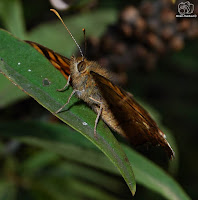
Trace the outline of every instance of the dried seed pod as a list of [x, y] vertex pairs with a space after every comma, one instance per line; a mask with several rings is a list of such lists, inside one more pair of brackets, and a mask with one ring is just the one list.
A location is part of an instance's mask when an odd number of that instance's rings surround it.
[[182, 36], [176, 35], [178, 36], [174, 36], [170, 41], [169, 45], [172, 50], [178, 51], [184, 48], [184, 40]]
[[162, 26], [160, 34], [163, 40], [168, 41], [169, 40], [175, 35], [176, 31], [175, 27], [174, 27], [171, 25], [167, 25], [163, 27]]
[[161, 23], [167, 23], [165, 24], [175, 23], [176, 19], [175, 14], [175, 12], [169, 8], [164, 8], [161, 12], [160, 17]]
[[136, 22], [136, 26], [135, 29], [136, 27], [136, 32], [137, 36], [141, 36], [138, 34], [142, 34], [145, 30], [147, 25], [146, 24], [145, 20], [141, 17], [139, 17]]
[[142, 15], [143, 16], [147, 18], [152, 16], [154, 12], [155, 8], [154, 9], [154, 4], [150, 1], [145, 1], [147, 2], [143, 2], [140, 7], [140, 11]]
[[194, 38], [198, 38], [198, 21], [193, 21], [191, 24], [190, 28], [187, 30], [187, 37], [194, 39]]
[[113, 52], [118, 55], [124, 55], [122, 54], [126, 53], [127, 49], [127, 47], [125, 43], [123, 42], [119, 42], [115, 44]]
[[134, 29], [131, 25], [126, 23], [122, 23], [120, 26], [121, 29], [124, 35], [124, 36], [128, 37], [132, 37], [134, 33]]
[[130, 7], [127, 7], [121, 12], [120, 17], [120, 24], [123, 31], [127, 36], [132, 36], [133, 32], [136, 36], [138, 36], [145, 30], [146, 26], [146, 23], [142, 17], [140, 15], [138, 10], [133, 6], [128, 6]]
[[189, 28], [190, 30], [191, 23], [190, 19], [183, 19], [182, 21], [178, 23], [178, 31], [180, 32], [184, 32], [188, 30]]
[[165, 49], [165, 46], [163, 42], [158, 36], [153, 33], [150, 33], [146, 35], [146, 39], [147, 45], [148, 43], [151, 47], [152, 48], [160, 53], [164, 53]]
[[112, 35], [108, 33], [104, 35], [101, 40], [101, 47], [104, 52], [109, 53], [107, 52], [112, 52], [112, 50], [113, 50], [116, 43], [116, 41]]
[[123, 22], [131, 24], [135, 24], [137, 19], [140, 17], [138, 9], [133, 6], [129, 6], [127, 7], [121, 12], [120, 16], [120, 20]]

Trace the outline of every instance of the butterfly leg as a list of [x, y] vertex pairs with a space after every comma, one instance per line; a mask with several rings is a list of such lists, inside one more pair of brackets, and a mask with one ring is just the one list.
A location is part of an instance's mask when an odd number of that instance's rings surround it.
[[57, 89], [57, 91], [61, 92], [65, 90], [69, 85], [70, 84], [70, 80], [71, 76], [69, 75], [66, 85], [61, 89]]
[[100, 106], [95, 122], [94, 131], [94, 135], [96, 139], [97, 137], [97, 135], [96, 130], [99, 119], [102, 112], [103, 107], [103, 103], [91, 97], [89, 97], [91, 100], [100, 105]]
[[77, 92], [79, 91], [77, 90], [73, 90], [70, 96], [69, 97], [67, 102], [59, 109], [55, 112], [56, 114], [60, 112], [70, 101], [71, 97]]

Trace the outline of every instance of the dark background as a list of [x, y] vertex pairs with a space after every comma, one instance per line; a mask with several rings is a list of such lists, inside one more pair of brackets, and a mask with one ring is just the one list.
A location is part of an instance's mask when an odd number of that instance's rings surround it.
[[[182, 45], [178, 48], [168, 48], [168, 42], [164, 44], [165, 51], [162, 53], [150, 44], [145, 43], [144, 39], [148, 33], [146, 32], [139, 37], [134, 35], [133, 41], [129, 40], [136, 50], [137, 45], [140, 44], [151, 53], [149, 57], [155, 58], [155, 61], [148, 65], [139, 61], [145, 57], [134, 58], [134, 63], [129, 63], [126, 68], [112, 62], [112, 58], [118, 58], [118, 56], [112, 50], [114, 46], [109, 48], [108, 53], [103, 46], [107, 36], [114, 39], [114, 43], [128, 44], [129, 39], [122, 35], [122, 19], [118, 16], [114, 23], [107, 25], [104, 32], [97, 41], [96, 47], [94, 45], [96, 40], [94, 36], [88, 37], [87, 54], [87, 58], [99, 60], [102, 65], [106, 63], [110, 64], [115, 78], [120, 85], [134, 94], [134, 96], [150, 105], [160, 113], [160, 117], [164, 126], [171, 131], [173, 137], [178, 149], [176, 156], [177, 162], [174, 167], [175, 178], [193, 200], [198, 198], [197, 187], [198, 171], [198, 161], [197, 157], [198, 149], [197, 141], [198, 137], [198, 77], [198, 42], [197, 37], [191, 37], [186, 31], [176, 31], [175, 35], [182, 35]], [[42, 119], [59, 123], [56, 119], [31, 98], [24, 97], [20, 97], [12, 102], [2, 104], [0, 108], [0, 121], [4, 120], [11, 121], [17, 119], [25, 120]], [[41, 24], [54, 20], [55, 17], [48, 10], [52, 7], [48, 1], [28, 0], [21, 1], [27, 31], [31, 31]], [[78, 2], [80, 1], [73, 2], [70, 10], [61, 12], [61, 16], [72, 16], [79, 12], [89, 12], [92, 10], [112, 8], [120, 13], [125, 8], [130, 5], [135, 6], [138, 10], [143, 1], [122, 1], [118, 0], [110, 1], [87, 1]], [[13, 140], [2, 138], [1, 146], [3, 146], [13, 153], [14, 160], [18, 160], [18, 163], [27, 156], [33, 156], [34, 153], [39, 151], [39, 149], [25, 145]], [[162, 197], [138, 185], [138, 190], [134, 199], [162, 199]], [[117, 177], [122, 185], [124, 189], [120, 195], [120, 198], [130, 199], [130, 194], [127, 187], [125, 187], [121, 179]], [[19, 188], [18, 199], [29, 199], [30, 196], [26, 190]], [[155, 162], [167, 169], [167, 161], [157, 161], [154, 157]], [[118, 63], [125, 63], [126, 57], [119, 56]], [[160, 23], [160, 6], [159, 7], [159, 13], [154, 17], [156, 21]], [[126, 45], [125, 53], [121, 52], [126, 56], [131, 49]], [[142, 152], [149, 157], [152, 157], [151, 153]], [[1, 27], [6, 28], [2, 20]], [[54, 167], [51, 163], [47, 168]], [[178, 1], [173, 8], [177, 8]], [[179, 23], [180, 19], [178, 19], [175, 24]], [[51, 39], [56, 41], [56, 36]], [[163, 27], [159, 25], [158, 30]], [[132, 24], [135, 30], [136, 25]], [[97, 29], [97, 25], [92, 29]], [[158, 6], [161, 5], [159, 0]], [[4, 158], [1, 162], [5, 162]], [[8, 161], [6, 165], [10, 165]], [[27, 194], [27, 198], [23, 198]], [[42, 195], [38, 198], [42, 199]], [[195, 29], [198, 29], [197, 24]], [[122, 78], [119, 79], [120, 74]]]

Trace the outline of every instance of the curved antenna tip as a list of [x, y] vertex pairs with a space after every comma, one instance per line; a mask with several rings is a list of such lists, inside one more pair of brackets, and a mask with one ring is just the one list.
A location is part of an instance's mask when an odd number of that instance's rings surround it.
[[60, 20], [68, 32], [75, 43], [79, 50], [82, 57], [84, 57], [82, 51], [80, 47], [76, 41], [72, 34], [67, 27], [63, 21], [61, 17], [58, 12], [54, 9], [50, 9], [50, 11], [54, 12], [54, 13]]

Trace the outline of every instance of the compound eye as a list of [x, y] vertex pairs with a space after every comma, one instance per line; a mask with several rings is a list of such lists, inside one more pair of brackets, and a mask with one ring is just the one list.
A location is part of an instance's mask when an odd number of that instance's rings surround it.
[[77, 67], [79, 72], [83, 73], [81, 72], [85, 71], [86, 67], [86, 63], [84, 61], [80, 61], [82, 62], [78, 63]]

